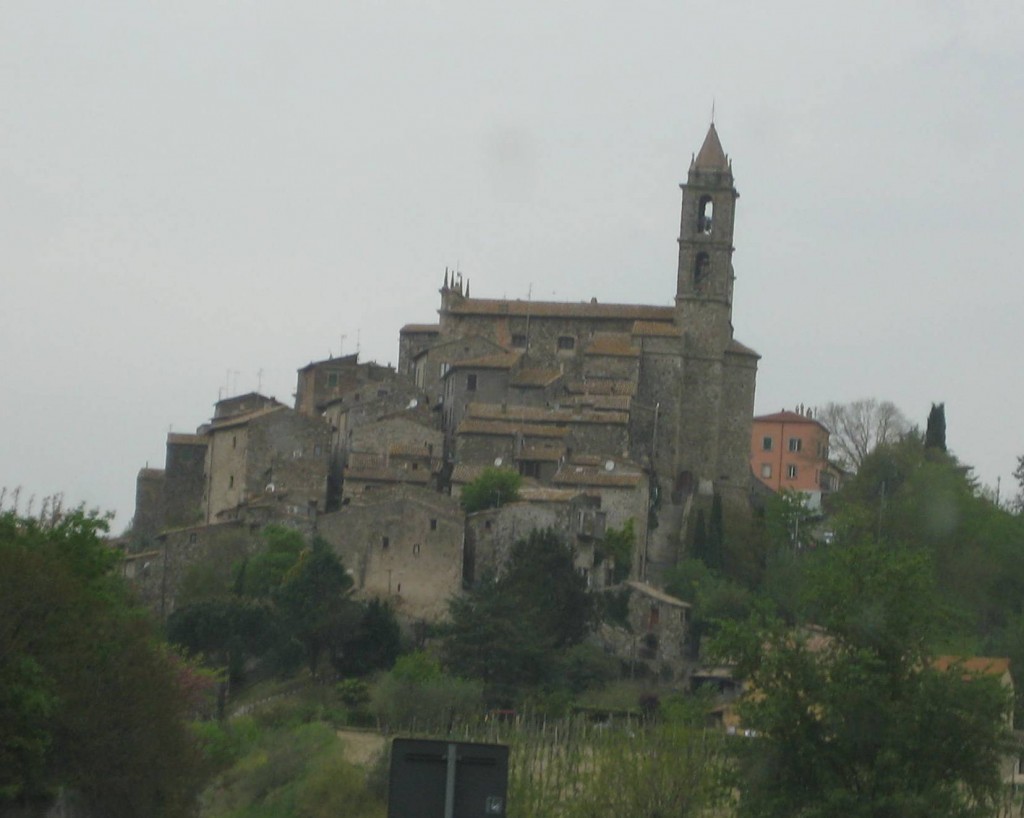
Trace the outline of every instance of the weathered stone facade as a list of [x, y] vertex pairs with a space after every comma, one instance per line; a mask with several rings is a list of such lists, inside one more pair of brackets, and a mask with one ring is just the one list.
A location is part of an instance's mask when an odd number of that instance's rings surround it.
[[287, 498], [287, 505], [303, 516], [307, 507], [325, 509], [330, 451], [330, 427], [321, 417], [309, 417], [289, 408], [277, 406], [214, 421], [209, 430], [206, 464], [205, 521], [211, 523], [224, 519], [223, 514], [229, 513], [268, 494]]
[[654, 674], [666, 681], [673, 681], [682, 678], [685, 672], [685, 645], [691, 605], [644, 583], [635, 581], [626, 581], [620, 590], [627, 595], [626, 627], [602, 626], [600, 635], [606, 650], [633, 664], [642, 663]]
[[312, 362], [298, 371], [295, 399], [295, 409], [305, 414], [315, 416], [320, 414], [329, 402], [349, 397], [353, 402], [367, 401], [387, 395], [390, 391], [397, 374], [393, 368], [372, 362], [359, 363], [357, 354]]
[[[400, 332], [398, 370], [348, 356], [313, 362], [299, 370], [294, 410], [255, 392], [218, 401], [213, 420], [194, 435], [169, 438], [167, 469], [140, 474], [136, 525], [152, 531], [195, 522], [197, 505], [205, 523], [233, 520], [254, 526], [281, 519], [309, 533], [324, 531], [358, 574], [362, 591], [395, 597], [411, 616], [440, 617], [446, 595], [459, 592], [464, 570], [471, 581], [487, 568], [499, 570], [505, 549], [529, 527], [555, 526], [575, 538], [582, 562], [596, 586], [606, 581], [586, 542], [600, 539], [573, 522], [586, 505], [591, 523], [618, 528], [632, 519], [637, 538], [632, 576], [654, 583], [680, 556], [689, 509], [716, 492], [735, 504], [747, 503], [750, 482], [749, 445], [758, 355], [732, 338], [733, 236], [736, 193], [731, 167], [712, 125], [683, 185], [675, 297], [666, 305], [604, 304], [594, 299], [573, 303], [471, 298], [460, 274], [445, 274], [437, 323], [405, 325]], [[488, 465], [518, 470], [527, 482], [523, 491], [549, 494], [470, 521], [468, 560], [463, 559], [463, 515], [451, 495]]]
[[432, 490], [404, 485], [362, 495], [337, 512], [321, 516], [319, 523], [319, 535], [332, 545], [352, 574], [359, 594], [390, 600], [399, 615], [405, 619], [435, 621], [446, 616], [448, 599], [461, 591], [465, 518], [456, 499]]

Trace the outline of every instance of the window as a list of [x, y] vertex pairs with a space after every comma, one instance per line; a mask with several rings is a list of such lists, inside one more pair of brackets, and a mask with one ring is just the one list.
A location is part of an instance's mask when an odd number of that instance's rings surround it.
[[420, 553], [420, 544], [416, 543], [418, 544], [414, 544], [413, 549], [413, 555], [417, 557]]
[[707, 253], [701, 253], [696, 256], [693, 273], [693, 284], [695, 292], [703, 292], [706, 286], [710, 273], [710, 259]]
[[790, 452], [800, 452], [802, 448], [802, 440], [799, 438], [790, 438], [788, 444], [788, 448]]
[[233, 449], [237, 447], [237, 436], [233, 435], [232, 440], [232, 447]]
[[385, 536], [381, 538], [381, 546], [383, 550], [387, 550], [390, 544], [389, 537]]
[[575, 338], [571, 336], [560, 336], [557, 340], [557, 349], [560, 351], [572, 351], [575, 347]]
[[761, 477], [765, 479], [770, 479], [772, 476], [772, 468], [771, 464], [766, 464], [761, 465]]
[[790, 479], [795, 479], [797, 476], [797, 465], [788, 465], [787, 468], [787, 477]]
[[329, 387], [337, 386], [338, 382], [338, 377], [337, 373], [328, 373], [327, 383]]
[[195, 544], [197, 541], [197, 533], [193, 532], [189, 534], [188, 539], [189, 544]]
[[773, 438], [770, 436], [764, 436], [762, 443], [762, 451], [772, 451], [773, 445]]
[[477, 387], [477, 374], [469, 374], [467, 377], [467, 385], [466, 387], [467, 391], [476, 391]]
[[229, 488], [233, 488], [234, 486], [234, 477], [233, 475], [229, 475]]
[[437, 520], [436, 518], [432, 518], [431, 520], [430, 518], [430, 530], [432, 531], [436, 531], [437, 529]]
[[490, 520], [486, 520], [485, 523], [485, 530], [490, 531], [492, 527], [492, 521]]
[[322, 448], [319, 444], [315, 444], [317, 445], [314, 445], [314, 456], [318, 456], [322, 454]]
[[525, 334], [513, 334], [511, 341], [512, 348], [525, 349], [527, 345], [527, 338]]
[[519, 463], [519, 471], [522, 476], [540, 479], [541, 475], [541, 461], [523, 461]]
[[699, 234], [710, 235], [712, 231], [713, 214], [714, 204], [711, 195], [703, 195], [699, 201], [699, 208], [697, 224], [697, 231]]

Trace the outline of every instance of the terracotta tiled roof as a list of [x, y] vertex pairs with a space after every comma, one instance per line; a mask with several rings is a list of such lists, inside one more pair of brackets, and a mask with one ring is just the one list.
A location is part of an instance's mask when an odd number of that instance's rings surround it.
[[814, 418], [795, 412], [786, 410], [771, 414], [753, 417], [753, 422], [761, 422], [795, 424], [799, 423], [819, 426], [827, 431], [827, 427], [819, 421]]
[[561, 371], [556, 369], [537, 369], [523, 369], [517, 372], [513, 377], [511, 384], [514, 387], [525, 388], [538, 387], [546, 387], [557, 381], [562, 375]]
[[682, 330], [674, 324], [669, 322], [636, 321], [633, 326], [632, 333], [635, 336], [652, 337], [682, 337]]
[[580, 466], [567, 465], [560, 468], [551, 481], [555, 484], [606, 487], [636, 487], [641, 483], [643, 476], [640, 472], [615, 471], [607, 471], [603, 469]]
[[358, 352], [347, 356], [340, 356], [337, 358], [329, 358], [311, 362], [298, 371], [303, 372], [326, 365], [335, 365], [341, 368], [350, 368], [355, 369], [358, 365]]
[[580, 494], [578, 491], [571, 489], [559, 489], [542, 486], [532, 486], [528, 487], [521, 487], [519, 491], [520, 500], [527, 502], [549, 502], [568, 503]]
[[417, 324], [411, 323], [403, 326], [400, 331], [403, 334], [436, 334], [440, 332], [440, 328], [439, 324]]
[[207, 446], [207, 440], [205, 436], [195, 434], [173, 433], [167, 433], [167, 444], [186, 445], [198, 445]]
[[217, 432], [225, 429], [248, 424], [249, 422], [269, 415], [289, 409], [281, 403], [276, 405], [259, 409], [247, 413], [220, 418], [216, 418], [211, 421], [211, 432]]
[[541, 317], [566, 317], [600, 319], [671, 321], [675, 313], [674, 307], [627, 304], [605, 304], [594, 301], [576, 303], [489, 299], [461, 299], [447, 308], [450, 313], [458, 315], [507, 315]]
[[472, 481], [480, 477], [488, 466], [461, 463], [455, 465], [452, 472], [451, 479], [452, 483], [461, 485]]
[[636, 357], [640, 356], [640, 350], [632, 346], [632, 337], [626, 333], [596, 333], [586, 347], [585, 354], [613, 357]]
[[554, 446], [539, 444], [541, 445], [524, 445], [515, 459], [519, 460], [558, 462], [565, 452], [564, 446]]
[[520, 434], [528, 438], [535, 437], [562, 438], [570, 434], [568, 429], [549, 425], [525, 423], [512, 421], [495, 421], [475, 419], [465, 419], [458, 425], [457, 434], [507, 436]]
[[450, 363], [449, 372], [458, 369], [510, 369], [516, 365], [523, 353], [497, 353], [497, 354], [454, 361]]

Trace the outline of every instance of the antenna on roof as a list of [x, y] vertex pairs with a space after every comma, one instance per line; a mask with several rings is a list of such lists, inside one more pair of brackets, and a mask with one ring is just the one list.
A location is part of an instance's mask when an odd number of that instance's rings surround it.
[[263, 368], [259, 368], [257, 373], [258, 379], [257, 392], [262, 392], [262, 380], [264, 372]]
[[361, 328], [357, 328], [357, 342], [356, 351], [357, 359], [359, 354], [361, 346]]

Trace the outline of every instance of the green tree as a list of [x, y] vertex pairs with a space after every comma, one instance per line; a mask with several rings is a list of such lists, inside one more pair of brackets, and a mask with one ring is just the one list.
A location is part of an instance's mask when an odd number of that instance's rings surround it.
[[80, 510], [43, 521], [0, 511], [0, 806], [46, 801], [59, 786], [75, 792], [91, 814], [110, 816], [182, 816], [190, 814], [201, 779], [200, 757], [187, 723], [188, 703], [179, 681], [180, 665], [161, 643], [147, 615], [135, 605], [114, 569], [119, 555], [102, 540], [107, 520]]
[[490, 467], [485, 469], [479, 477], [463, 486], [460, 499], [463, 509], [468, 513], [501, 506], [518, 500], [522, 477], [516, 472], [505, 468]]
[[1000, 763], [1009, 747], [1006, 725], [1007, 695], [996, 679], [976, 677], [965, 683], [962, 670], [938, 671], [928, 648], [942, 624], [941, 606], [927, 554], [868, 542], [851, 548], [834, 547], [812, 557], [803, 604], [807, 625], [793, 628], [770, 616], [724, 627], [717, 646], [718, 655], [731, 659], [755, 693], [746, 698], [740, 710], [745, 726], [757, 731], [757, 737], [738, 742], [740, 815], [763, 818], [822, 818], [838, 815], [869, 818], [991, 815], [1001, 796]]
[[580, 642], [588, 632], [595, 616], [595, 602], [587, 590], [585, 580], [575, 571], [573, 551], [554, 531], [535, 531], [512, 547], [506, 571], [499, 578], [486, 581], [469, 594], [453, 599], [450, 605], [450, 625], [445, 638], [443, 655], [446, 667], [456, 675], [479, 679], [487, 683], [492, 701], [509, 702], [525, 687], [557, 684], [560, 656], [564, 650]]
[[239, 565], [236, 577], [236, 589], [247, 596], [266, 598], [272, 596], [282, 583], [286, 575], [298, 562], [307, 545], [301, 533], [295, 530], [276, 525], [270, 525], [262, 530], [263, 546], [257, 553]]
[[618, 583], [627, 579], [632, 568], [633, 558], [636, 541], [635, 529], [633, 519], [629, 518], [620, 529], [607, 528], [601, 543], [601, 555], [612, 558], [614, 566], [612, 581]]
[[932, 404], [927, 421], [924, 443], [925, 449], [935, 449], [942, 452], [947, 452], [946, 439], [946, 424], [944, 403]]
[[275, 594], [275, 599], [289, 631], [303, 646], [310, 671], [316, 675], [321, 655], [326, 651], [335, 654], [340, 653], [345, 640], [355, 629], [361, 613], [359, 606], [350, 599], [353, 582], [341, 561], [323, 540], [315, 540], [312, 547], [303, 552], [297, 562], [284, 577]]

